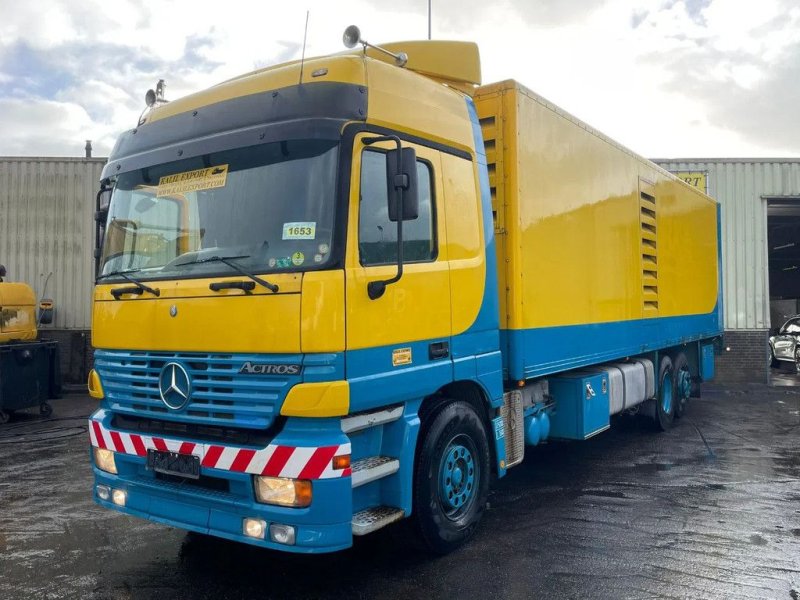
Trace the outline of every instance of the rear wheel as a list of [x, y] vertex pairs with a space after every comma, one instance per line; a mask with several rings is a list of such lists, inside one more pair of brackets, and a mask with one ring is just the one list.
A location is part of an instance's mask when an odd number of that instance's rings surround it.
[[442, 407], [423, 424], [415, 469], [414, 511], [417, 529], [426, 545], [436, 553], [445, 554], [454, 550], [471, 538], [484, 512], [488, 491], [490, 468], [490, 456], [486, 433], [482, 422], [472, 406], [465, 402], [455, 401]]
[[40, 414], [45, 417], [47, 417], [51, 416], [53, 410], [51, 405], [48, 403], [42, 403], [40, 406]]
[[4, 424], [8, 422], [10, 418], [10, 414], [8, 412], [0, 410], [0, 424]]
[[674, 419], [677, 394], [674, 369], [672, 361], [668, 356], [664, 356], [661, 360], [659, 369], [658, 384], [658, 393], [656, 401], [654, 420], [657, 429], [663, 431], [670, 429]]
[[795, 368], [797, 373], [800, 374], [800, 345], [797, 345], [795, 351]]
[[675, 418], [680, 418], [684, 413], [687, 407], [692, 391], [692, 378], [690, 373], [688, 360], [685, 354], [682, 352], [676, 355], [673, 363], [673, 367], [675, 375], [675, 389], [676, 393], [675, 402]]

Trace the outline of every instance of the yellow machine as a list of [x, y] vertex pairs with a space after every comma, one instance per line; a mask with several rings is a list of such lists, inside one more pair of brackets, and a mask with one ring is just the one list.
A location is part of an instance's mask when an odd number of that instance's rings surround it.
[[[7, 282], [3, 280], [6, 274], [5, 266], [0, 265], [0, 423], [6, 423], [13, 411], [36, 406], [44, 416], [49, 416], [52, 410], [47, 400], [58, 397], [61, 388], [58, 355], [58, 347], [55, 341], [38, 340], [35, 296], [31, 287], [23, 283]], [[49, 317], [52, 313], [52, 301], [43, 301], [39, 308], [41, 322], [49, 323]]]
[[0, 279], [0, 343], [25, 340], [35, 340], [37, 336], [36, 311], [36, 301], [34, 293], [30, 286], [20, 283], [3, 282]]
[[585, 439], [610, 427], [612, 415], [638, 411], [663, 431], [682, 415], [699, 382], [713, 376], [714, 341], [721, 333], [718, 207], [711, 199], [512, 81], [482, 86], [477, 45], [433, 40], [370, 46], [353, 26], [345, 32], [346, 53], [283, 64], [256, 71], [167, 103], [162, 82], [146, 95], [149, 110], [135, 128], [121, 135], [104, 170], [98, 201], [97, 265], [92, 338], [97, 353], [88, 386], [101, 405], [90, 421], [95, 500], [104, 507], [199, 532], [291, 552], [327, 552], [348, 548], [354, 538], [410, 516], [425, 542], [436, 552], [449, 552], [471, 537], [484, 511], [490, 480], [523, 460], [526, 448], [550, 438]]

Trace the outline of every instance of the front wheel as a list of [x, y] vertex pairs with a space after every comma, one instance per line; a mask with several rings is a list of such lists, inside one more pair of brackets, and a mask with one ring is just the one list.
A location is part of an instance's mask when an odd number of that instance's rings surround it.
[[428, 547], [436, 553], [445, 554], [454, 550], [471, 538], [483, 514], [487, 499], [490, 470], [490, 454], [485, 428], [472, 406], [464, 402], [454, 401], [441, 408], [424, 423], [416, 459], [414, 501], [415, 521], [420, 535]]
[[795, 351], [795, 365], [796, 373], [800, 374], [800, 345], [797, 345]]

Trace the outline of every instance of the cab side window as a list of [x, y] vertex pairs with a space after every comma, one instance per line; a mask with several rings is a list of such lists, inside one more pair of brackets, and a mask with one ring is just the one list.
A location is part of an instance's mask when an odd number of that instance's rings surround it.
[[[397, 262], [397, 223], [389, 220], [388, 214], [386, 154], [375, 150], [364, 150], [362, 154], [361, 167], [359, 222], [359, 247], [360, 263], [364, 266], [389, 264]], [[418, 160], [416, 165], [418, 178], [419, 210], [417, 219], [403, 222], [403, 255], [404, 263], [434, 261], [436, 257], [435, 216], [433, 211], [432, 184], [432, 170], [428, 163]]]

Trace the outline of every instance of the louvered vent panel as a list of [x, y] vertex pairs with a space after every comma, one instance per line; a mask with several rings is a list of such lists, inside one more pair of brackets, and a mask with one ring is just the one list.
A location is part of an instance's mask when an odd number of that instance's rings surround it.
[[659, 311], [658, 288], [658, 268], [657, 235], [656, 202], [655, 196], [641, 190], [640, 195], [640, 221], [642, 269], [643, 316], [657, 316]]

